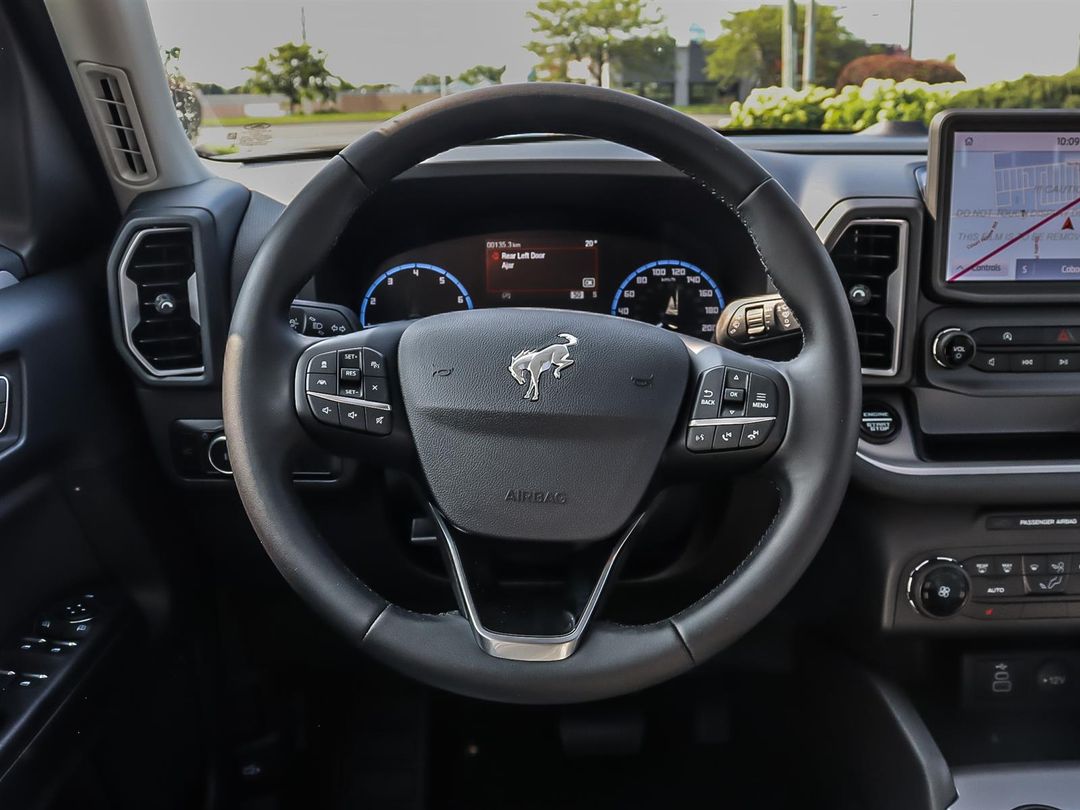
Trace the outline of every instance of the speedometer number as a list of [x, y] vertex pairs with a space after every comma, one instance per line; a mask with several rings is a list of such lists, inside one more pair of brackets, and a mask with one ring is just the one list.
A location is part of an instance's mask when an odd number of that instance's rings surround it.
[[711, 277], [694, 264], [680, 260], [660, 260], [640, 266], [624, 280], [614, 295], [610, 311], [612, 315], [636, 319], [686, 334], [704, 337], [711, 336], [723, 304], [723, 296]]

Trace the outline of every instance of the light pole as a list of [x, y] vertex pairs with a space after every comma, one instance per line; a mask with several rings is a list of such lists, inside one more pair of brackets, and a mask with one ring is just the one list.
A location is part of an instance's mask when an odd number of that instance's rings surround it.
[[795, 23], [796, 17], [795, 0], [784, 0], [782, 7], [781, 75], [781, 86], [794, 89], [795, 83]]
[[913, 43], [914, 22], [915, 0], [910, 0], [909, 9], [909, 26], [907, 50], [907, 54], [909, 58], [914, 58], [912, 53]]
[[807, 89], [813, 84], [815, 69], [815, 0], [807, 0], [806, 8], [805, 31], [803, 57], [802, 88]]

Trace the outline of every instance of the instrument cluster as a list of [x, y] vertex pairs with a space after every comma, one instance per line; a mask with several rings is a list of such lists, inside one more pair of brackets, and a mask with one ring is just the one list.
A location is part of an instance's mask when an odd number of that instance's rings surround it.
[[546, 307], [590, 311], [639, 320], [707, 340], [711, 338], [725, 303], [721, 270], [714, 258], [639, 237], [568, 230], [530, 230], [482, 234], [442, 240], [392, 256], [380, 262], [366, 281], [355, 304], [362, 327], [451, 311], [490, 307]]

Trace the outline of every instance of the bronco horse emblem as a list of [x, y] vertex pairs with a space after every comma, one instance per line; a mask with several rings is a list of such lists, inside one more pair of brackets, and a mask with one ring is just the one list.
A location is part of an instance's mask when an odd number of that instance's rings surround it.
[[525, 349], [514, 356], [508, 369], [518, 384], [523, 386], [526, 382], [526, 371], [529, 376], [529, 385], [523, 398], [534, 402], [539, 399], [539, 381], [543, 372], [549, 368], [553, 369], [552, 375], [557, 379], [561, 378], [561, 371], [576, 362], [569, 356], [569, 348], [577, 344], [579, 339], [570, 334], [562, 333], [557, 336], [563, 338], [567, 343], [556, 343], [537, 350]]

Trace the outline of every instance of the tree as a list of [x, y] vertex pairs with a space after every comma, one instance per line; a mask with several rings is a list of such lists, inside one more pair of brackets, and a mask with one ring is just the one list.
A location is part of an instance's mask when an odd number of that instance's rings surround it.
[[295, 112], [303, 100], [333, 101], [342, 87], [343, 81], [326, 67], [326, 53], [320, 49], [313, 49], [307, 42], [299, 45], [289, 42], [272, 49], [268, 56], [260, 58], [256, 64], [245, 68], [254, 74], [245, 86], [249, 91], [267, 94], [281, 93], [288, 98], [291, 112]]
[[436, 90], [440, 89], [444, 84], [448, 85], [452, 82], [452, 78], [448, 75], [440, 77], [438, 74], [428, 73], [417, 78], [413, 85], [413, 92], [422, 92]]
[[[782, 9], [778, 6], [762, 6], [756, 9], [735, 12], [721, 23], [724, 33], [708, 44], [709, 54], [706, 66], [707, 76], [722, 85], [730, 86], [744, 80], [752, 88], [780, 84]], [[887, 51], [884, 45], [871, 45], [851, 33], [842, 23], [834, 6], [817, 6], [815, 17], [815, 72], [813, 84], [832, 87], [842, 66], [858, 57]], [[800, 4], [797, 8], [796, 42], [802, 45], [806, 9]]]
[[178, 46], [162, 50], [163, 63], [172, 100], [178, 118], [189, 140], [194, 143], [202, 122], [201, 106], [194, 86], [188, 81], [179, 68], [181, 50]]
[[458, 76], [457, 81], [470, 86], [482, 84], [501, 84], [503, 76], [506, 70], [506, 66], [497, 67], [486, 65], [476, 65], [464, 71]]
[[585, 63], [593, 81], [599, 84], [613, 54], [621, 44], [629, 40], [657, 36], [663, 33], [663, 16], [659, 11], [651, 12], [649, 0], [539, 0], [535, 10], [526, 13], [534, 23], [533, 31], [539, 38], [524, 46], [541, 60], [536, 69], [538, 78], [552, 80], [567, 80], [569, 63], [577, 61]]

